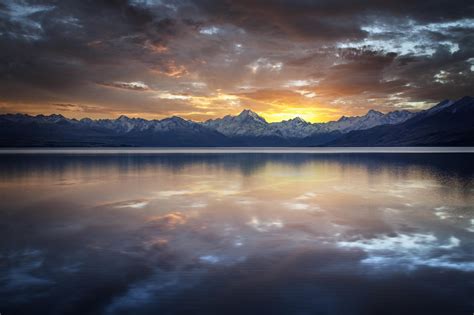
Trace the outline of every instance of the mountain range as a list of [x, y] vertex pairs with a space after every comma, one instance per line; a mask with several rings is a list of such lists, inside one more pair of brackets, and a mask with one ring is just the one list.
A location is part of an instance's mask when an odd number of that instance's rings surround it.
[[474, 146], [474, 98], [467, 96], [455, 101], [446, 100], [427, 110], [412, 112], [405, 110], [383, 113], [373, 110], [362, 116], [342, 117], [338, 120], [325, 123], [309, 123], [298, 117], [285, 121], [270, 123], [253, 111], [245, 110], [236, 116], [228, 115], [224, 117], [203, 122], [195, 122], [175, 116], [159, 120], [148, 120], [123, 116], [116, 119], [70, 119], [58, 114], [32, 116], [24, 114], [8, 114], [0, 115], [0, 147], [90, 147], [105, 146], [172, 147], [185, 146], [189, 147], [244, 146]]

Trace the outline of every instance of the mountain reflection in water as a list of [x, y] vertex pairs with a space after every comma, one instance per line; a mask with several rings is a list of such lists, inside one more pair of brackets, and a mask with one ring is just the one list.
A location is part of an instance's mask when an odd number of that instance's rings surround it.
[[267, 154], [67, 155], [0, 155], [0, 313], [5, 314], [315, 314], [471, 314], [474, 309], [474, 170], [473, 154]]

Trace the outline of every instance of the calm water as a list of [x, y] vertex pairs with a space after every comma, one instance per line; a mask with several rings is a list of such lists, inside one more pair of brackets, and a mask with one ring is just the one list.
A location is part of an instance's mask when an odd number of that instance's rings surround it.
[[0, 155], [0, 314], [399, 314], [472, 314], [474, 310], [474, 154], [465, 153], [383, 154], [257, 154], [144, 154]]

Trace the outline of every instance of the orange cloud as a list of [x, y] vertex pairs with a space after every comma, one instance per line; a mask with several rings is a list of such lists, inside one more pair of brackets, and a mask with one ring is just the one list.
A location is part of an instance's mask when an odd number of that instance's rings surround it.
[[168, 51], [168, 47], [162, 44], [156, 44], [149, 42], [151, 41], [146, 41], [144, 47], [154, 53], [158, 53], [159, 54], [164, 53]]
[[175, 60], [170, 60], [160, 67], [160, 69], [153, 69], [152, 72], [158, 73], [170, 77], [179, 78], [188, 74], [190, 74], [189, 73], [185, 66], [176, 64]]

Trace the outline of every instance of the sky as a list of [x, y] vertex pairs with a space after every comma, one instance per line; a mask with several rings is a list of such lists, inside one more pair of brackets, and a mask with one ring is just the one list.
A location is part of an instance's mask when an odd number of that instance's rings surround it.
[[474, 93], [474, 2], [458, 0], [370, 0], [354, 1], [332, 0], [243, 0], [237, 1], [215, 0], [94, 0], [29, 1], [15, 0], [0, 0], [0, 113], [61, 114], [67, 117], [115, 118], [121, 115], [151, 119], [158, 119], [174, 115], [198, 121], [239, 113], [244, 109], [252, 109], [270, 121], [279, 121], [297, 116], [312, 122], [336, 121], [340, 116], [364, 115], [370, 108], [385, 112], [401, 109], [418, 110], [430, 107], [444, 99], [454, 99]]

